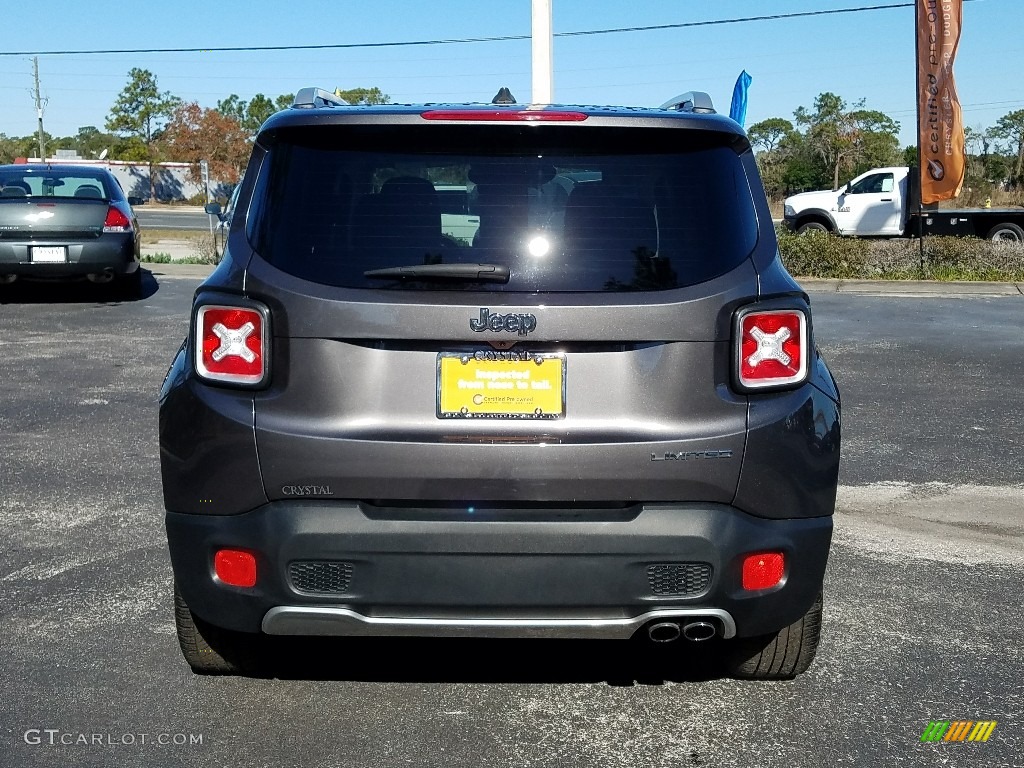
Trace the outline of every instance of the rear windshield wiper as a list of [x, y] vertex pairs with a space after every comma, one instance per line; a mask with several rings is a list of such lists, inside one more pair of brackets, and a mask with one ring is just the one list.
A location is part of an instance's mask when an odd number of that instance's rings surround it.
[[508, 283], [510, 276], [509, 266], [492, 264], [452, 263], [450, 264], [430, 264], [393, 267], [364, 271], [364, 277], [375, 279], [414, 279], [443, 281], [447, 280], [458, 281]]

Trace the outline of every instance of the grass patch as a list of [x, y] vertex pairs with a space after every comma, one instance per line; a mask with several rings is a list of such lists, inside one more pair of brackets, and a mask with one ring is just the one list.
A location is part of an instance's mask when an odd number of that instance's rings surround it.
[[140, 227], [141, 241], [142, 245], [155, 245], [161, 240], [197, 241], [202, 239], [211, 240], [210, 233], [197, 230], [167, 229], [156, 229]]
[[202, 256], [188, 256], [180, 258], [172, 259], [170, 255], [165, 253], [155, 253], [157, 254], [143, 255], [140, 259], [142, 263], [161, 264], [185, 264], [212, 265], [217, 263], [213, 258]]
[[918, 239], [884, 239], [872, 240], [842, 237], [816, 232], [800, 235], [780, 230], [778, 234], [780, 252], [783, 262], [790, 273], [798, 276], [837, 279], [905, 280], [910, 279], [953, 281], [1024, 282], [1024, 244], [955, 237], [925, 237], [923, 247], [923, 259]]
[[142, 263], [157, 264], [189, 264], [212, 265], [218, 262], [208, 256], [192, 255], [180, 258], [172, 258], [170, 254], [160, 252], [153, 254], [143, 254], [140, 260]]
[[218, 264], [218, 258], [212, 238], [209, 233], [193, 230], [157, 229], [143, 229], [141, 231], [141, 246], [146, 247], [159, 247], [169, 241], [176, 241], [180, 243], [187, 243], [189, 255], [181, 258], [171, 258], [171, 254], [161, 251], [142, 257], [142, 262], [151, 263]]

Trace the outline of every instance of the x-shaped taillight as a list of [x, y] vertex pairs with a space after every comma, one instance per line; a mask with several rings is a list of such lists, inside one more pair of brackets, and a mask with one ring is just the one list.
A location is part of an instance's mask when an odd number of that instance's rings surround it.
[[796, 309], [778, 309], [766, 310], [744, 309], [737, 316], [735, 348], [735, 375], [741, 389], [754, 390], [788, 387], [798, 384], [806, 379], [808, 370], [808, 340], [807, 317], [804, 311]]
[[250, 386], [262, 384], [267, 378], [268, 368], [266, 311], [254, 308], [223, 305], [203, 305], [196, 310], [196, 370], [199, 376], [210, 381]]

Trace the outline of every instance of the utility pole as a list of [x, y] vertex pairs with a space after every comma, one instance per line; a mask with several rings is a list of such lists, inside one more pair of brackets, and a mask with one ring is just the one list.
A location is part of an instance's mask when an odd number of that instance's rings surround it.
[[553, 102], [553, 47], [552, 24], [552, 0], [532, 0], [532, 95], [531, 102], [535, 104], [549, 104]]
[[34, 87], [33, 94], [37, 111], [38, 127], [38, 137], [40, 160], [44, 163], [46, 158], [44, 133], [43, 124], [43, 104], [45, 100], [41, 98], [39, 80], [38, 57], [33, 57], [34, 73]]

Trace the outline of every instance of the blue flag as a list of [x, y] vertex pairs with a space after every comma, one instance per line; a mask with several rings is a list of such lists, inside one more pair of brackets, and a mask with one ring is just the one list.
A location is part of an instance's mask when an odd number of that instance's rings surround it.
[[734, 87], [729, 115], [731, 119], [743, 126], [745, 122], [747, 109], [747, 92], [753, 78], [744, 70], [739, 76]]

